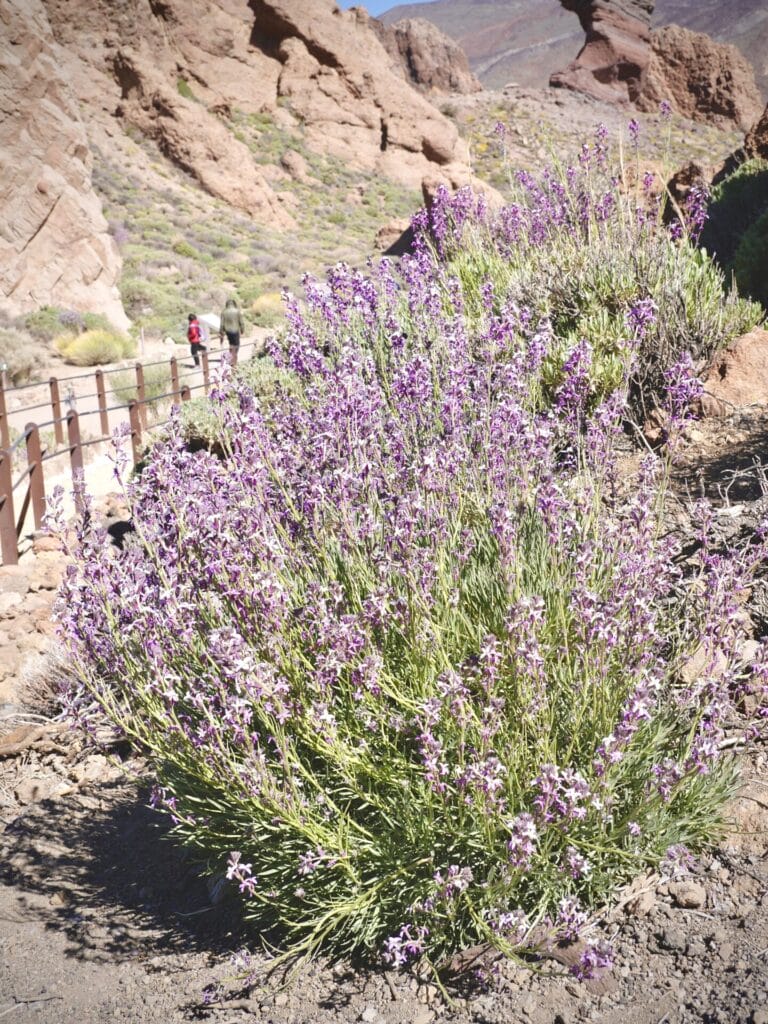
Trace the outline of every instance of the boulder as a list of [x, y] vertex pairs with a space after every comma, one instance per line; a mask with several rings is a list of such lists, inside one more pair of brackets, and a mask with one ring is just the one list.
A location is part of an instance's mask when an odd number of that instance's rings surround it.
[[467, 57], [458, 43], [445, 34], [433, 23], [422, 18], [409, 18], [387, 25], [372, 17], [369, 24], [404, 78], [425, 91], [440, 94], [460, 93], [467, 94], [482, 91], [482, 86], [470, 69]]
[[574, 61], [565, 69], [552, 75], [550, 81], [551, 86], [568, 88], [607, 102], [635, 103], [643, 91], [651, 54], [650, 43], [650, 22], [656, 0], [560, 0], [563, 7], [577, 14], [586, 36], [584, 45]]
[[129, 326], [116, 286], [121, 268], [121, 254], [108, 232], [100, 201], [92, 186], [92, 159], [84, 123], [64, 70], [64, 55], [54, 39], [42, 0], [0, 0], [0, 171], [0, 301], [11, 314], [30, 311], [46, 304], [105, 314], [118, 328]]
[[708, 370], [703, 376], [704, 393], [700, 401], [702, 416], [723, 417], [746, 407], [768, 407], [768, 331], [756, 329], [739, 338], [726, 349], [719, 353]]
[[763, 106], [752, 66], [735, 46], [716, 42], [704, 33], [691, 31], [676, 25], [668, 25], [651, 32], [651, 55], [644, 86], [637, 104], [641, 110], [656, 111], [662, 101], [667, 100], [676, 112], [689, 119], [725, 127], [749, 128], [760, 114]]
[[234, 137], [224, 124], [201, 104], [181, 95], [154, 66], [150, 54], [121, 48], [114, 57], [115, 74], [121, 86], [122, 98], [117, 114], [157, 142], [163, 153], [198, 180], [206, 190], [259, 221], [284, 229], [294, 225], [294, 220], [283, 208], [273, 190], [259, 170], [246, 146]]

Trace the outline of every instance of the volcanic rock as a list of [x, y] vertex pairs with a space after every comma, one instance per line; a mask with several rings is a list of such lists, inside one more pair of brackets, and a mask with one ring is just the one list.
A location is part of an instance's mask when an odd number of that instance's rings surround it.
[[704, 416], [723, 417], [746, 407], [768, 405], [768, 330], [755, 329], [739, 338], [716, 357], [707, 373], [703, 377], [704, 393], [701, 399], [701, 411]]
[[675, 111], [687, 118], [726, 127], [736, 126], [745, 130], [751, 126], [759, 115], [763, 106], [752, 67], [735, 46], [716, 42], [704, 33], [691, 31], [676, 25], [668, 25], [651, 32], [652, 52], [644, 86], [637, 104], [642, 110], [655, 111], [663, 100], [667, 100]]
[[444, 33], [433, 23], [422, 18], [409, 18], [399, 20], [390, 26], [372, 17], [369, 24], [388, 53], [402, 70], [403, 76], [412, 83], [428, 92], [469, 94], [483, 90], [482, 86], [470, 69], [467, 57], [460, 45]]
[[117, 327], [129, 325], [116, 288], [122, 262], [116, 245], [108, 233], [99, 198], [92, 187], [92, 159], [84, 124], [63, 68], [63, 55], [54, 38], [41, 0], [0, 0], [0, 167], [0, 300], [11, 314], [26, 312], [47, 304], [106, 314]]
[[360, 10], [340, 11], [331, 0], [248, 0], [255, 15], [251, 43], [276, 56], [282, 66], [277, 85], [278, 98], [286, 100], [305, 125], [307, 142], [316, 151], [331, 154], [359, 169], [377, 171], [410, 185], [417, 185], [425, 174], [439, 166], [452, 181], [467, 171], [468, 152], [454, 125], [391, 69], [391, 59], [369, 25], [368, 14]]
[[153, 66], [149, 56], [125, 49], [118, 51], [114, 61], [115, 73], [121, 85], [123, 98], [118, 114], [157, 142], [164, 154], [197, 179], [211, 193], [259, 220], [280, 228], [294, 226], [293, 218], [283, 210], [275, 194], [255, 164], [247, 147], [236, 139], [219, 119], [200, 104], [179, 94]]
[[656, 0], [560, 0], [563, 7], [577, 14], [586, 36], [585, 44], [573, 62], [565, 69], [552, 75], [550, 81], [551, 86], [568, 88], [608, 102], [635, 102], [643, 91], [651, 55], [650, 42], [650, 21]]

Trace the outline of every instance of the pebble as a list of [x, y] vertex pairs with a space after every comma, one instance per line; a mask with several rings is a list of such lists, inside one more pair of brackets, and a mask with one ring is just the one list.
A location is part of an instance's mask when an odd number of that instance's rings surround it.
[[682, 908], [691, 909], [703, 907], [706, 901], [706, 891], [703, 886], [694, 881], [684, 880], [669, 883], [669, 894], [677, 906]]
[[751, 1024], [768, 1024], [768, 1007], [762, 1007], [753, 1010], [750, 1018]]

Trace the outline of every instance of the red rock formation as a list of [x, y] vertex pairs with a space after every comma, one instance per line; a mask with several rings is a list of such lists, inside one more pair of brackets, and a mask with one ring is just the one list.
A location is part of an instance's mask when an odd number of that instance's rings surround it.
[[99, 199], [91, 186], [92, 158], [80, 112], [62, 68], [62, 54], [55, 42], [41, 0], [0, 0], [0, 190], [0, 300], [11, 313], [25, 312], [47, 304], [106, 314], [119, 327], [128, 323], [115, 285], [122, 263], [118, 249], [109, 235]]
[[585, 44], [576, 58], [566, 69], [551, 76], [550, 84], [589, 94], [599, 99], [611, 102], [635, 102], [643, 91], [650, 55], [650, 20], [655, 0], [560, 0], [563, 7], [576, 13], [586, 34]]
[[459, 45], [432, 23], [422, 18], [407, 18], [388, 25], [371, 17], [370, 25], [407, 80], [427, 92], [467, 94], [482, 91], [482, 86], [470, 69], [467, 57]]
[[745, 130], [753, 124], [763, 106], [755, 80], [754, 70], [735, 46], [716, 42], [704, 33], [694, 32], [676, 25], [669, 25], [652, 32], [651, 39], [652, 52], [645, 83], [638, 105], [641, 109], [654, 111], [662, 100], [667, 100], [678, 113], [690, 119], [728, 127], [735, 125]]
[[768, 407], [768, 331], [756, 329], [734, 341], [726, 350], [717, 355], [712, 365], [703, 377], [704, 393], [701, 399], [701, 411], [704, 416], [723, 417], [746, 407]]

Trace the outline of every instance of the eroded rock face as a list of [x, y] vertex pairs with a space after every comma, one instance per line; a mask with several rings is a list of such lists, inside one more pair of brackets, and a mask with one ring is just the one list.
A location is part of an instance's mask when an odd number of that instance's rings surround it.
[[690, 119], [723, 126], [735, 125], [745, 130], [754, 123], [763, 107], [752, 67], [735, 46], [716, 42], [704, 33], [694, 32], [676, 25], [667, 25], [651, 33], [651, 57], [642, 94], [637, 104], [643, 110], [656, 110], [661, 101], [667, 100], [678, 113]]
[[457, 93], [466, 94], [482, 91], [481, 84], [471, 71], [466, 54], [456, 42], [446, 35], [434, 24], [422, 18], [403, 19], [387, 26], [373, 17], [370, 21], [371, 27], [388, 53], [401, 69], [406, 80], [428, 92], [442, 94]]
[[64, 73], [62, 55], [55, 41], [41, 0], [0, 0], [0, 225], [0, 302], [12, 313], [26, 312], [47, 304], [106, 314], [116, 326], [126, 327], [128, 322], [115, 285], [122, 265], [119, 251], [108, 231], [99, 199], [92, 188], [92, 162], [88, 141], [77, 104]]
[[746, 407], [768, 407], [768, 331], [756, 329], [739, 338], [715, 358], [714, 362], [703, 378], [704, 393], [701, 399], [701, 409], [704, 416], [723, 417]]
[[650, 58], [650, 21], [656, 0], [560, 0], [563, 7], [577, 14], [586, 35], [585, 44], [574, 61], [564, 70], [553, 75], [550, 80], [551, 85], [579, 91], [609, 102], [635, 102], [643, 91]]
[[115, 74], [121, 86], [123, 99], [117, 113], [156, 141], [164, 154], [195, 177], [211, 193], [260, 221], [270, 223], [279, 229], [294, 225], [293, 217], [281, 207], [276, 195], [254, 162], [248, 149], [211, 113], [201, 104], [180, 95], [162, 74], [155, 70], [148, 55], [126, 49], [118, 51], [114, 59]]
[[423, 176], [438, 167], [451, 179], [465, 173], [469, 155], [454, 125], [391, 69], [391, 59], [370, 27], [367, 13], [357, 10], [342, 12], [329, 0], [248, 0], [255, 17], [251, 41], [266, 53], [275, 55], [282, 65], [277, 86], [278, 97], [285, 99], [304, 122], [309, 146], [364, 170], [374, 170], [411, 185], [417, 185]]

